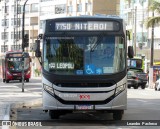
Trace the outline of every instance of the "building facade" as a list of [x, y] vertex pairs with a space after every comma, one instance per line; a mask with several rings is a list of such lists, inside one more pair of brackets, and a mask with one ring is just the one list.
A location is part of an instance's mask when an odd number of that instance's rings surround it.
[[49, 19], [60, 17], [73, 16], [88, 15], [92, 16], [93, 15], [99, 14], [110, 15], [119, 15], [120, 5], [120, 0], [112, 0], [112, 2], [109, 1], [111, 0], [40, 0], [40, 20], [40, 30], [42, 29], [42, 25], [44, 20]]
[[[132, 36], [131, 37], [131, 41], [129, 41], [128, 45], [133, 45], [135, 49], [134, 49], [136, 52], [136, 56], [145, 56], [145, 60], [146, 58], [148, 62], [150, 62], [151, 56], [151, 36], [152, 28], [146, 28], [145, 22], [147, 18], [152, 16], [152, 12], [148, 9], [149, 5], [149, 1], [147, 0], [126, 0], [128, 1], [124, 1], [124, 11], [125, 17], [127, 24], [127, 28], [130, 32]], [[160, 34], [159, 36], [160, 25], [156, 24], [154, 30], [154, 62], [159, 61], [160, 61], [160, 56], [159, 58], [160, 52]], [[155, 14], [155, 16], [157, 15], [159, 14]]]
[[[27, 0], [1, 0], [0, 4], [1, 8], [0, 17], [0, 55], [2, 55], [7, 51], [17, 51], [22, 50], [22, 18], [23, 8], [24, 2]], [[32, 57], [32, 73], [36, 67], [39, 67], [38, 63], [34, 63], [36, 59], [34, 56], [33, 51], [32, 53], [33, 44], [39, 32], [39, 0], [28, 0], [28, 1], [25, 7], [25, 34], [29, 34], [29, 47], [25, 50], [29, 52], [31, 57]]]
[[[0, 31], [1, 35], [0, 42], [1, 42], [0, 47], [0, 52], [3, 53], [6, 51], [21, 50], [22, 36], [22, 17], [23, 5], [25, 1], [26, 0], [2, 0], [1, 3], [1, 9], [1, 27], [2, 29]], [[39, 4], [39, 0], [29, 1], [31, 0], [29, 0], [25, 8], [25, 34], [29, 34], [29, 39], [30, 47], [31, 47], [34, 39], [36, 39], [37, 33], [38, 35], [39, 25]], [[28, 49], [29, 51], [30, 49], [30, 48]], [[4, 46], [5, 44], [5, 48]]]
[[[83, 15], [94, 15], [98, 14], [107, 15], [119, 15], [120, 13], [120, 0], [112, 0], [112, 2], [109, 0], [28, 0], [26, 5], [25, 8], [25, 34], [29, 34], [29, 46], [24, 50], [29, 52], [31, 57], [32, 57], [32, 72], [36, 69], [41, 67], [37, 59], [34, 55], [34, 52], [32, 51], [33, 47], [33, 43], [34, 43], [38, 35], [39, 34], [43, 31], [42, 29], [43, 21], [47, 19], [50, 19], [60, 17], [78, 16]], [[23, 6], [26, 0], [1, 0], [0, 3], [0, 55], [4, 54], [7, 51], [22, 50], [22, 20]]]

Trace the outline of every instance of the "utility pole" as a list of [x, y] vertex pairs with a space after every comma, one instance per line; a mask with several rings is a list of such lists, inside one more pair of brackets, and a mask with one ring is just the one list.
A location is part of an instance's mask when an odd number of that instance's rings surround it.
[[[154, 20], [152, 26], [152, 30], [151, 43], [151, 52], [150, 65], [151, 69], [153, 67], [154, 53], [154, 23], [155, 25]], [[152, 17], [154, 17], [154, 10], [152, 13]]]
[[137, 17], [137, 6], [135, 6], [135, 15], [134, 28], [134, 56], [136, 56], [136, 40], [137, 42], [136, 37], [136, 29]]
[[142, 48], [143, 46], [144, 39], [143, 38], [144, 36], [143, 29], [144, 17], [144, 4], [143, 0], [142, 1]]
[[[154, 26], [155, 22], [153, 21], [152, 25], [152, 29], [151, 42], [151, 52], [150, 63], [149, 76], [149, 84], [150, 88], [153, 88], [154, 87], [153, 80], [153, 74], [154, 70], [153, 72], [153, 67], [154, 53]], [[154, 17], [154, 10], [152, 13], [152, 17]]]
[[23, 10], [22, 19], [22, 92], [24, 92], [24, 50], [25, 46], [24, 41], [24, 34], [25, 26], [24, 28], [25, 22], [25, 6], [28, 0], [26, 0], [23, 6]]

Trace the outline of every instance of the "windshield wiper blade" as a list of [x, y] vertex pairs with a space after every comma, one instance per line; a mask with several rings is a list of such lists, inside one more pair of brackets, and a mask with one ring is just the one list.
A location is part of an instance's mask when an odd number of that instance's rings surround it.
[[102, 39], [103, 38], [98, 38], [98, 39], [94, 44], [91, 49], [90, 52], [94, 52], [95, 48], [101, 43]]

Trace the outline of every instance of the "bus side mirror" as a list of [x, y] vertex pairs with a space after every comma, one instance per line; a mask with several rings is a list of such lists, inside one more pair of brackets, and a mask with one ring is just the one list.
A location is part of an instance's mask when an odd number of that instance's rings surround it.
[[134, 57], [134, 53], [133, 46], [128, 46], [128, 56], [129, 58], [133, 58]]
[[41, 57], [40, 44], [40, 40], [35, 40], [35, 46], [34, 49], [36, 58], [37, 57]]

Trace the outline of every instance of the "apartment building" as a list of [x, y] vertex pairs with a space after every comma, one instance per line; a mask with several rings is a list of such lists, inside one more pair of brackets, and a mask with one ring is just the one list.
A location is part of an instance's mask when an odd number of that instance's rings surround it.
[[[0, 55], [7, 51], [22, 50], [22, 18], [23, 8], [24, 2], [27, 0], [1, 0], [0, 5], [1, 10], [0, 13]], [[32, 72], [33, 72], [35, 68], [39, 67], [39, 64], [34, 62], [38, 62], [36, 58], [34, 57], [34, 53], [32, 52], [33, 44], [39, 32], [39, 0], [28, 0], [28, 1], [25, 8], [25, 34], [29, 34], [29, 47], [25, 50], [29, 52], [31, 57], [32, 57]]]
[[[25, 1], [26, 0], [1, 0], [1, 4], [0, 2], [1, 8], [1, 15], [0, 19], [1, 23], [0, 36], [1, 36], [0, 41], [1, 42], [0, 47], [0, 53], [4, 53], [6, 51], [17, 50], [21, 50], [22, 38], [22, 17], [23, 5]], [[39, 0], [30, 1], [30, 0], [27, 3], [25, 13], [25, 34], [29, 34], [29, 38], [30, 48], [32, 45], [32, 44], [36, 38], [39, 28], [39, 22], [38, 24], [39, 18], [39, 10], [38, 12], [39, 6]], [[32, 48], [27, 49], [29, 50]]]
[[[150, 48], [151, 50], [151, 28], [147, 29], [144, 22], [148, 17], [152, 16], [152, 11], [151, 13], [148, 9], [148, 0], [138, 0], [134, 1], [127, 1], [123, 3], [125, 3], [124, 14], [125, 12], [125, 17], [127, 24], [127, 29], [130, 30], [130, 31], [132, 35], [132, 39], [128, 45], [131, 45], [135, 46], [135, 42], [136, 44], [136, 55], [139, 56], [145, 56], [145, 57], [149, 62], [150, 60], [151, 52]], [[159, 58], [160, 52], [160, 34], [159, 36], [160, 25], [155, 25], [154, 32], [154, 61], [160, 61], [160, 56]], [[134, 38], [135, 36], [136, 38], [136, 39]], [[156, 14], [155, 15], [156, 17]]]
[[59, 17], [73, 16], [88, 15], [104, 14], [105, 15], [119, 15], [120, 5], [120, 0], [112, 0], [112, 2], [109, 0], [40, 0], [40, 29], [42, 32], [42, 25], [44, 20]]
[[[32, 57], [32, 73], [36, 68], [40, 68], [39, 62], [38, 61], [35, 57], [33, 51], [32, 53], [33, 44], [35, 41], [39, 33], [40, 33], [44, 30], [42, 30], [43, 21], [47, 19], [55, 18], [60, 17], [64, 17], [86, 15], [94, 15], [98, 14], [111, 15], [119, 15], [120, 11], [120, 0], [112, 0], [112, 2], [109, 0], [28, 0], [28, 1], [25, 8], [25, 34], [29, 34], [29, 46], [30, 47], [26, 48], [26, 51], [30, 52], [30, 56]], [[22, 18], [23, 8], [24, 2], [27, 0], [1, 0], [0, 3], [0, 55], [7, 51], [17, 50], [21, 50], [22, 48]]]
[[[49, 19], [57, 17], [75, 16], [86, 15], [104, 14], [113, 15], [119, 15], [119, 6], [120, 0], [112, 0], [112, 2], [109, 0], [60, 0], [28, 0], [28, 1], [25, 8], [25, 34], [29, 34], [29, 48], [26, 49], [30, 52], [32, 49], [33, 44], [38, 34], [42, 24], [45, 19]], [[0, 34], [0, 53], [4, 53], [6, 51], [17, 50], [21, 50], [22, 36], [22, 17], [23, 5], [26, 0], [1, 0], [0, 5], [1, 10], [0, 15], [0, 27], [1, 25]]]

